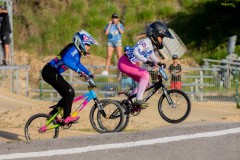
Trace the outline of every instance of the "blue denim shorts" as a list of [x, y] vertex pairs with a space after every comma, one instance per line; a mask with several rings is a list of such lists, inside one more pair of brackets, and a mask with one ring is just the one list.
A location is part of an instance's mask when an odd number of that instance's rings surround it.
[[116, 42], [116, 43], [108, 41], [107, 43], [107, 47], [110, 46], [115, 48], [120, 46], [121, 47], [122, 46], [122, 42], [120, 41]]

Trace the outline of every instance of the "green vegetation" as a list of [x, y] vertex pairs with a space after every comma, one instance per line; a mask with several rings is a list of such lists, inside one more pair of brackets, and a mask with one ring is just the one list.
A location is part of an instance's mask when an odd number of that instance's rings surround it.
[[41, 55], [57, 54], [63, 47], [71, 41], [74, 33], [81, 29], [88, 31], [101, 43], [101, 47], [94, 46], [91, 52], [104, 57], [106, 54], [105, 46], [107, 38], [103, 31], [104, 28], [110, 19], [113, 12], [118, 13], [125, 27], [125, 32], [123, 36], [123, 45], [133, 45], [135, 42], [135, 38], [138, 34], [143, 32], [147, 24], [155, 20], [161, 20], [167, 23], [169, 27], [175, 31], [186, 45], [190, 53], [185, 56], [191, 56], [200, 63], [202, 58], [208, 58], [223, 59], [227, 54], [227, 41], [229, 36], [238, 35], [238, 40], [236, 49], [236, 53], [240, 54], [239, 38], [240, 28], [240, 20], [239, 16], [240, 8], [240, 0], [148, 0], [116, 0], [112, 1], [106, 0], [50, 0], [52, 1], [44, 0], [22, 0], [14, 5], [14, 42], [16, 50], [26, 50], [27, 52], [34, 53]]

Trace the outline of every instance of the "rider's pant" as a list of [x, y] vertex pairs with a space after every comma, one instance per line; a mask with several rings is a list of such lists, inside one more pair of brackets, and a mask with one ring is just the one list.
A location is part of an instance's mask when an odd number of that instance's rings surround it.
[[143, 97], [144, 92], [148, 84], [149, 80], [149, 74], [147, 70], [136, 65], [131, 63], [127, 56], [125, 55], [123, 55], [119, 60], [118, 65], [118, 69], [123, 73], [124, 73], [130, 77], [134, 80], [139, 83], [137, 89], [136, 87], [135, 92], [137, 92], [137, 100], [141, 100]]
[[70, 115], [72, 106], [73, 100], [75, 96], [75, 94], [74, 90], [68, 82], [64, 80], [64, 79], [51, 65], [47, 64], [48, 65], [45, 65], [42, 71], [42, 76], [45, 81], [50, 84], [53, 88], [57, 90], [57, 91], [62, 97], [63, 98], [59, 101], [57, 105], [64, 108], [64, 115], [63, 117], [64, 119]]

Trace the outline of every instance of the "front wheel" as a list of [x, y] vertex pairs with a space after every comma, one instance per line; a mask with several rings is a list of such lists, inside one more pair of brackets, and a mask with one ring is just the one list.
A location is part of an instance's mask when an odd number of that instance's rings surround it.
[[124, 119], [124, 111], [121, 105], [116, 101], [108, 99], [104, 99], [97, 102], [100, 106], [101, 104], [102, 110], [99, 110], [99, 109], [96, 104], [93, 106], [90, 112], [90, 122], [92, 126], [96, 131], [100, 133], [111, 132], [118, 132], [123, 123]]
[[57, 125], [57, 122], [54, 120], [49, 123], [47, 127], [46, 124], [46, 123], [50, 117], [48, 114], [40, 113], [38, 114], [36, 114], [29, 118], [25, 125], [24, 130], [25, 136], [27, 140], [45, 139], [53, 138], [57, 138], [59, 134], [59, 127], [53, 127]]
[[158, 109], [161, 116], [164, 120], [170, 123], [179, 123], [185, 120], [188, 116], [191, 110], [191, 103], [189, 98], [183, 91], [175, 89], [171, 90], [168, 90], [167, 93], [173, 104], [169, 104], [165, 94], [162, 95], [159, 100], [158, 105]]

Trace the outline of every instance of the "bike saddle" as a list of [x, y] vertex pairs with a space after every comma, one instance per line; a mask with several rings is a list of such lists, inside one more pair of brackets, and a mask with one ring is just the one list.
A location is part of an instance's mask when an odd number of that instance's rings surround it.
[[53, 105], [53, 106], [48, 107], [54, 109], [58, 107], [57, 105]]
[[133, 89], [131, 88], [118, 92], [119, 95], [122, 94], [129, 96], [131, 94], [129, 92]]

